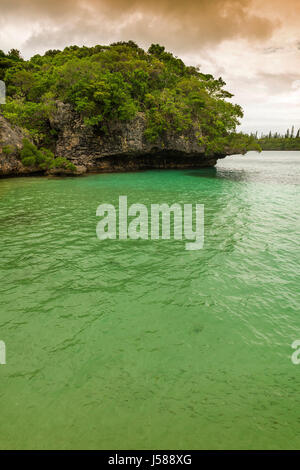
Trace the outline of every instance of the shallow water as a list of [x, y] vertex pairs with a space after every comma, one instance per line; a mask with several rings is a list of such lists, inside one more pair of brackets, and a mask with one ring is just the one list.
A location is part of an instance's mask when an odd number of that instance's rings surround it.
[[[218, 163], [216, 169], [92, 175], [86, 177], [61, 179], [25, 178], [0, 180], [0, 340], [6, 341], [7, 365], [0, 365], [0, 448], [199, 449], [300, 448], [300, 367], [291, 363], [292, 341], [300, 339], [299, 278], [300, 152], [265, 152], [229, 157]], [[117, 205], [119, 195], [128, 195], [128, 203], [201, 203], [205, 205], [205, 242], [202, 251], [185, 251], [183, 241], [165, 240], [134, 240], [99, 241], [95, 236], [97, 206], [104, 202]]]

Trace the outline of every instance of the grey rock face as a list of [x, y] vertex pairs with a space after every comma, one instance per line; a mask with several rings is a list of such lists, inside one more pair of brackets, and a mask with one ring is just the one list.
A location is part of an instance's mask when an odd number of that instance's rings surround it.
[[18, 152], [22, 147], [23, 134], [22, 134], [21, 130], [16, 127], [13, 127], [4, 117], [0, 115], [0, 176], [7, 176], [12, 175], [25, 174], [31, 172], [31, 170], [23, 166], [17, 157]]
[[[195, 122], [193, 128], [183, 133], [170, 133], [156, 143], [151, 143], [145, 138], [146, 118], [143, 113], [138, 113], [134, 120], [127, 122], [110, 122], [106, 133], [97, 131], [85, 125], [81, 117], [76, 114], [68, 104], [56, 102], [56, 110], [51, 117], [50, 126], [57, 131], [56, 156], [65, 157], [77, 166], [77, 172], [51, 169], [47, 174], [83, 174], [88, 171], [101, 172], [130, 171], [155, 168], [192, 168], [213, 167], [218, 159], [224, 156], [206, 156], [204, 147], [199, 143], [201, 132], [199, 123]], [[21, 130], [11, 125], [4, 117], [0, 115], [0, 176], [21, 175], [42, 172], [39, 168], [30, 168], [23, 166], [18, 157], [18, 153], [22, 147], [23, 134]]]
[[146, 140], [144, 135], [146, 127], [146, 119], [144, 113], [138, 113], [134, 120], [130, 122], [110, 122], [107, 134], [98, 133], [91, 128], [86, 126], [81, 118], [75, 114], [70, 106], [62, 103], [57, 103], [57, 109], [51, 120], [51, 126], [58, 131], [58, 139], [56, 149], [56, 154], [67, 158], [75, 164], [86, 167], [88, 171], [129, 171], [137, 169], [156, 168], [173, 168], [206, 167], [214, 166], [217, 160], [213, 157], [205, 157], [204, 148], [199, 142], [201, 132], [199, 124], [195, 123], [193, 129], [180, 135], [176, 134], [169, 134], [158, 142], [152, 143]]

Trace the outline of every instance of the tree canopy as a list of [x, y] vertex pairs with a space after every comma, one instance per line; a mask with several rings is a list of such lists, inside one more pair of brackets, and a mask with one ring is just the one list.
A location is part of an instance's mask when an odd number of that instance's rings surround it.
[[224, 89], [225, 83], [221, 78], [215, 79], [212, 75], [203, 73], [196, 67], [186, 66], [181, 59], [166, 51], [163, 46], [154, 43], [146, 52], [132, 41], [115, 43], [108, 46], [81, 47], [75, 46], [66, 47], [63, 51], [57, 50], [48, 50], [43, 56], [35, 55], [29, 60], [23, 60], [18, 50], [12, 50], [6, 55], [0, 50], [0, 78], [5, 79], [7, 90], [7, 104], [1, 108], [2, 113], [12, 122], [26, 129], [33, 140], [39, 145], [49, 146], [55, 137], [55, 132], [50, 128], [49, 121], [57, 100], [69, 103], [84, 120], [87, 125], [96, 127], [102, 132], [106, 132], [108, 122], [114, 120], [129, 121], [139, 112], [144, 112], [147, 118], [146, 139], [154, 142], [169, 131], [180, 133], [188, 129], [196, 122], [201, 130], [198, 140], [204, 145], [208, 154], [225, 152], [228, 146], [236, 145], [239, 151], [247, 150], [255, 142], [250, 137], [235, 133], [236, 127], [243, 115], [241, 107], [229, 101], [232, 95]]

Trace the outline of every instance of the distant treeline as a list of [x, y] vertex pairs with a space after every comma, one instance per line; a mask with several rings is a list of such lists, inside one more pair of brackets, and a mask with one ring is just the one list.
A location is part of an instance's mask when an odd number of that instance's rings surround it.
[[300, 150], [300, 128], [296, 133], [293, 125], [292, 128], [287, 130], [285, 134], [281, 134], [277, 132], [273, 133], [270, 130], [269, 134], [263, 135], [259, 138], [257, 133], [251, 135], [256, 138], [257, 141], [263, 150]]

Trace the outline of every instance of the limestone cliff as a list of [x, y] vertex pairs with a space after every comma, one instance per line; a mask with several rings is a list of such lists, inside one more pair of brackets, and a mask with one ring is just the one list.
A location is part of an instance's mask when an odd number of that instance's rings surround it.
[[[207, 157], [204, 152], [204, 147], [198, 142], [201, 135], [199, 123], [195, 122], [193, 128], [181, 134], [169, 133], [162, 139], [154, 143], [149, 142], [145, 137], [146, 119], [144, 113], [138, 113], [134, 120], [129, 122], [111, 122], [105, 134], [85, 125], [81, 117], [75, 114], [70, 105], [58, 102], [50, 120], [50, 126], [56, 130], [57, 138], [55, 145], [55, 155], [67, 158], [78, 168], [76, 174], [81, 174], [88, 171], [99, 172], [129, 171], [141, 169], [160, 168], [192, 168], [211, 167], [215, 165], [217, 160], [216, 156]], [[19, 175], [41, 172], [38, 168], [30, 168], [23, 166], [18, 157], [18, 153], [22, 147], [23, 134], [21, 130], [11, 125], [4, 117], [0, 115], [0, 176]], [[50, 170], [50, 174], [61, 173], [70, 174], [70, 171]]]
[[18, 157], [18, 152], [21, 150], [22, 146], [23, 135], [20, 129], [11, 125], [4, 117], [0, 115], [0, 176], [20, 175], [25, 174], [31, 173], [35, 170], [24, 167], [17, 157]]
[[135, 119], [130, 122], [113, 122], [109, 124], [107, 133], [100, 133], [85, 125], [82, 119], [74, 114], [70, 106], [59, 102], [51, 120], [51, 126], [59, 133], [56, 148], [56, 154], [67, 158], [75, 164], [85, 168], [89, 171], [128, 171], [137, 169], [156, 168], [210, 167], [215, 165], [217, 158], [212, 157], [208, 158], [204, 154], [204, 147], [199, 144], [199, 137], [201, 133], [199, 124], [195, 123], [193, 129], [183, 134], [169, 134], [159, 141], [151, 144], [145, 137], [146, 119], [143, 113], [138, 113]]

